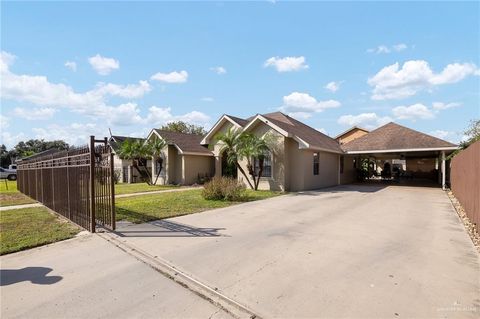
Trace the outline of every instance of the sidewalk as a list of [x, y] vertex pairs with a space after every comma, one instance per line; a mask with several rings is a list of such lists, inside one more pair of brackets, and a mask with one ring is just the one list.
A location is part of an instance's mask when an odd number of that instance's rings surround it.
[[1, 256], [1, 316], [5, 318], [165, 318], [232, 318], [229, 314], [138, 260], [96, 235], [87, 235], [81, 237], [17, 253]]
[[[136, 193], [124, 194], [116, 195], [115, 198], [122, 198], [138, 196], [154, 194], [173, 192], [178, 192], [192, 190], [197, 189], [201, 189], [201, 186], [197, 186], [195, 187], [181, 187], [177, 189], [170, 189], [154, 191], [140, 192]], [[13, 205], [0, 207], [0, 211], [3, 211], [17, 209], [30, 208], [37, 207], [41, 207], [44, 205], [40, 203], [33, 203], [31, 204]]]

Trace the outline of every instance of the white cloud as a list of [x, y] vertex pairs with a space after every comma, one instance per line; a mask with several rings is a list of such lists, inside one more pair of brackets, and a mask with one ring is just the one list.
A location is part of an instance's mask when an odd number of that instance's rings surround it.
[[275, 67], [278, 72], [282, 72], [299, 71], [304, 69], [308, 69], [309, 67], [305, 62], [305, 56], [301, 56], [297, 57], [286, 57], [282, 58], [278, 57], [272, 57], [266, 60], [263, 67]]
[[362, 113], [357, 115], [346, 115], [340, 116], [337, 122], [342, 125], [350, 126], [359, 126], [363, 127], [367, 129], [374, 129], [378, 127], [388, 123], [392, 121], [391, 117], [385, 116], [379, 116], [375, 113]]
[[5, 51], [1, 51], [0, 56], [0, 71], [1, 73], [8, 72], [9, 66], [13, 64], [16, 59], [16, 56], [12, 54]]
[[470, 75], [476, 75], [479, 71], [475, 64], [467, 63], [460, 64], [458, 63], [449, 64], [439, 73], [434, 73], [427, 62], [423, 60], [412, 60], [404, 63], [401, 69], [398, 62], [383, 68], [378, 73], [368, 80], [368, 84], [373, 87], [372, 95], [372, 99], [377, 100], [396, 99], [400, 99], [415, 95], [419, 91], [431, 89], [433, 86], [458, 82]]
[[52, 124], [45, 127], [37, 128], [32, 128], [33, 133], [35, 134], [34, 138], [38, 139], [53, 140], [61, 139], [72, 145], [82, 145], [86, 144], [89, 140], [90, 135], [96, 136], [96, 138], [100, 139], [107, 135], [108, 131], [108, 127], [104, 126], [98, 126], [94, 123], [71, 123], [73, 124], [66, 125]]
[[107, 120], [108, 124], [115, 125], [124, 126], [138, 124], [142, 123], [142, 118], [140, 115], [140, 109], [136, 103], [127, 103], [116, 106], [110, 106], [105, 109], [104, 110], [103, 114], [99, 114], [99, 116], [103, 116]]
[[10, 119], [6, 116], [5, 116], [2, 114], [0, 114], [0, 128], [2, 131], [7, 128], [9, 127], [9, 123]]
[[[0, 63], [2, 80], [1, 85], [2, 98], [31, 103], [36, 106], [43, 108], [66, 108], [76, 112], [91, 116], [99, 116], [106, 119], [112, 118], [111, 122], [118, 122], [114, 113], [118, 109], [120, 113], [124, 114], [126, 106], [122, 105], [117, 107], [108, 105], [107, 96], [116, 96], [124, 98], [139, 98], [152, 89], [147, 81], [141, 81], [137, 84], [121, 85], [106, 83], [99, 83], [95, 89], [82, 93], [78, 93], [74, 91], [72, 87], [62, 84], [51, 83], [46, 76], [22, 75], [17, 75], [9, 70], [9, 66], [13, 61], [11, 54], [5, 54], [2, 52]], [[131, 122], [135, 122], [136, 118], [132, 112]], [[18, 113], [26, 116], [27, 110], [25, 109], [23, 113]]]
[[202, 97], [201, 100], [205, 102], [213, 102], [214, 100], [214, 98], [210, 97]]
[[214, 67], [210, 68], [210, 70], [220, 75], [223, 74], [227, 73], [226, 69], [225, 68], [221, 66], [216, 66], [218, 67]]
[[166, 123], [174, 121], [182, 121], [193, 124], [205, 126], [209, 126], [210, 117], [202, 112], [194, 111], [181, 115], [172, 115], [170, 107], [165, 107], [151, 106], [149, 109], [149, 113], [146, 119], [147, 123], [151, 124], [155, 126], [160, 126]]
[[43, 120], [51, 118], [55, 114], [56, 110], [54, 108], [48, 107], [29, 109], [18, 107], [13, 110], [13, 114], [18, 117], [20, 117], [29, 120]]
[[175, 71], [168, 73], [161, 73], [159, 72], [151, 76], [151, 80], [155, 80], [168, 83], [183, 83], [187, 81], [188, 77], [188, 72], [184, 70], [183, 70], [179, 72]]
[[335, 108], [341, 106], [341, 103], [335, 100], [318, 101], [313, 97], [306, 93], [295, 92], [283, 97], [283, 104], [280, 108], [280, 110], [287, 113], [292, 116], [299, 118], [307, 118], [311, 116], [311, 113], [317, 112], [321, 112], [329, 108]]
[[413, 121], [420, 119], [431, 119], [435, 117], [435, 115], [432, 110], [431, 110], [426, 106], [420, 103], [418, 103], [408, 106], [398, 106], [393, 108], [392, 111], [394, 115], [397, 119], [409, 119]]
[[97, 87], [94, 91], [102, 96], [107, 95], [117, 96], [125, 98], [138, 98], [151, 91], [151, 85], [146, 81], [139, 81], [139, 83], [135, 84], [121, 85], [109, 83], [101, 83], [97, 84]]
[[66, 61], [64, 65], [66, 67], [72, 71], [75, 72], [77, 71], [77, 66], [76, 62], [70, 61]]
[[93, 56], [88, 59], [88, 61], [95, 71], [100, 75], [106, 75], [110, 74], [113, 70], [119, 69], [120, 65], [118, 60], [111, 58], [104, 57], [99, 54], [98, 54], [94, 56]]
[[453, 108], [461, 106], [461, 103], [453, 102], [451, 103], [435, 102], [433, 103], [432, 104], [432, 108], [437, 111], [441, 110], [445, 110], [451, 108]]
[[334, 93], [340, 89], [341, 82], [337, 82], [333, 81], [325, 85], [324, 88]]
[[400, 44], [391, 45], [393, 46], [380, 45], [375, 48], [371, 48], [367, 50], [368, 53], [385, 54], [387, 54], [393, 52], [399, 52], [404, 50], [408, 48], [408, 46], [407, 45], [403, 43], [398, 43]]
[[323, 128], [317, 128], [316, 130], [326, 135], [328, 135], [327, 131]]
[[13, 147], [19, 142], [23, 140], [26, 140], [26, 135], [22, 132], [21, 132], [17, 134], [13, 134], [2, 129], [1, 132], [1, 137], [0, 144], [5, 144], [8, 149]]

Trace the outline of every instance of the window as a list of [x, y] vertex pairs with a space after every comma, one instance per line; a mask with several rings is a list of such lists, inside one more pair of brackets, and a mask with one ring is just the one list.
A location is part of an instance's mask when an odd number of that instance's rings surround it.
[[[271, 159], [272, 157], [270, 152], [268, 152], [268, 153], [264, 155], [264, 165], [262, 173], [262, 177], [272, 177], [272, 163]], [[258, 176], [259, 168], [260, 170], [259, 164], [259, 160], [256, 158], [253, 159], [253, 160], [255, 176]]]
[[343, 174], [344, 168], [344, 156], [340, 156], [340, 174]]
[[313, 175], [319, 175], [319, 153], [317, 152], [315, 153], [313, 153]]
[[158, 176], [159, 173], [163, 173], [160, 175], [164, 175], [163, 162], [164, 161], [162, 157], [159, 157], [155, 162], [155, 171]]

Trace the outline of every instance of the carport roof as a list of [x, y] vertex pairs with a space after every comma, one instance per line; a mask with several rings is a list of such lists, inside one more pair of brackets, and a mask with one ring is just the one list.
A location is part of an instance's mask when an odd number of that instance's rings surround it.
[[424, 133], [419, 132], [392, 122], [378, 128], [363, 136], [343, 145], [342, 148], [345, 152], [354, 154], [359, 153], [391, 152], [408, 151], [446, 150], [452, 150], [457, 148], [457, 145], [440, 139]]

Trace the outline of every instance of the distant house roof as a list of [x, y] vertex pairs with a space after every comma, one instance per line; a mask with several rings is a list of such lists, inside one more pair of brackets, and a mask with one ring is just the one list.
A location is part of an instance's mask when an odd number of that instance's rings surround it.
[[168, 144], [177, 146], [181, 153], [196, 155], [208, 155], [210, 156], [214, 154], [207, 148], [201, 145], [200, 143], [203, 137], [204, 136], [193, 134], [189, 134], [177, 132], [167, 131], [166, 130], [154, 129], [155, 132], [162, 138], [167, 141]]
[[257, 119], [261, 119], [261, 116], [275, 126], [279, 128], [295, 139], [299, 140], [299, 144], [301, 144], [302, 148], [318, 149], [338, 153], [343, 153], [338, 142], [330, 137], [297, 120], [281, 112], [273, 112], [275, 113], [260, 114], [253, 118], [247, 126], [246, 128], [253, 123]]
[[417, 150], [446, 150], [455, 149], [457, 145], [440, 139], [424, 133], [419, 132], [392, 122], [387, 124], [376, 129], [365, 135], [343, 145], [342, 144], [342, 149], [349, 153], [361, 153], [389, 151], [392, 152], [396, 151]]
[[362, 128], [358, 126], [354, 126], [345, 131], [341, 133], [334, 137], [334, 139], [338, 139], [354, 130], [359, 130], [363, 131], [367, 133], [369, 132], [369, 130]]
[[143, 138], [136, 137], [120, 136], [116, 135], [112, 135], [110, 139], [109, 140], [109, 144], [116, 153], [120, 148], [122, 144], [125, 140], [138, 141], [143, 142], [146, 140]]

